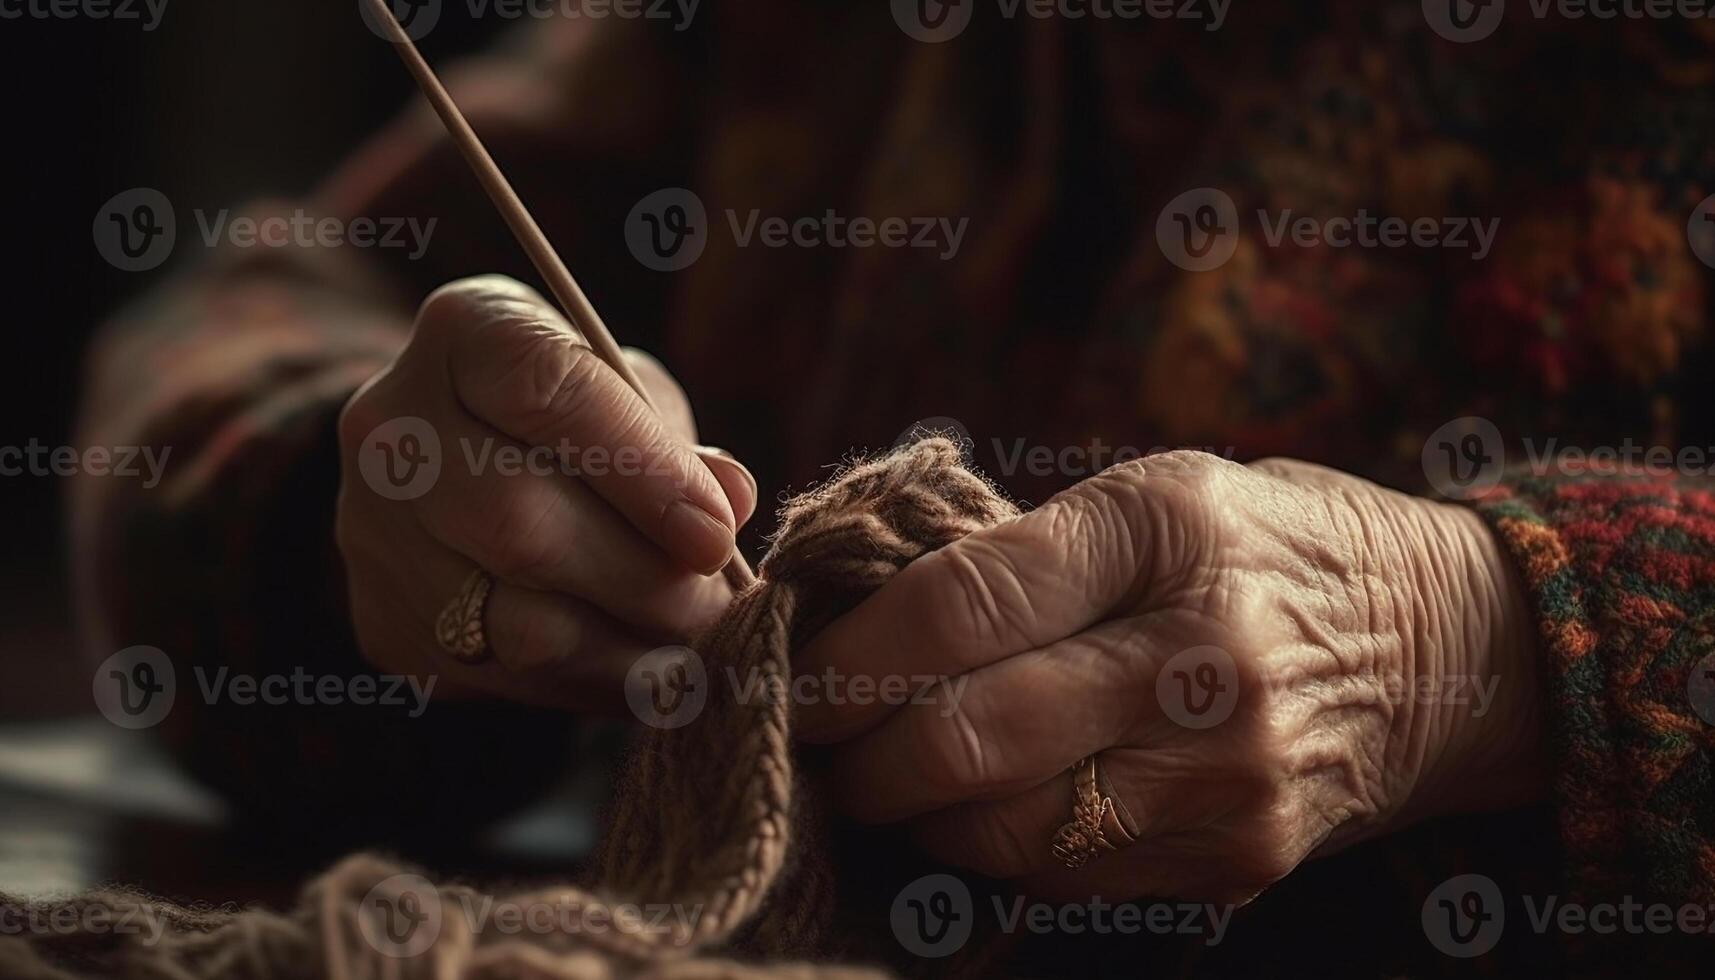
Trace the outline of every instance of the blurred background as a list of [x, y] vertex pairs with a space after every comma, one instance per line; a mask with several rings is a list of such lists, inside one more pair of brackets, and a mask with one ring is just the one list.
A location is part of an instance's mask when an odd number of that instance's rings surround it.
[[[199, 256], [185, 248], [157, 270], [127, 274], [106, 263], [92, 245], [92, 222], [105, 201], [124, 190], [150, 186], [188, 207], [216, 210], [257, 196], [301, 194], [412, 96], [411, 83], [391, 49], [365, 31], [351, 29], [358, 13], [352, 2], [268, 3], [257, 0], [167, 0], [171, 29], [144, 30], [141, 23], [82, 19], [0, 19], [0, 74], [8, 90], [6, 152], [0, 155], [9, 215], [0, 233], [10, 291], [11, 379], [0, 391], [0, 445], [65, 445], [71, 436], [82, 353], [92, 331], [115, 307]], [[88, 692], [73, 652], [63, 553], [62, 480], [23, 476], [0, 478], [0, 503], [7, 517], [8, 536], [0, 551], [0, 719], [48, 717], [89, 710]], [[469, 4], [448, 4], [424, 50], [436, 61], [478, 48], [510, 24], [497, 18], [472, 19]]]
[[[147, 32], [139, 22], [40, 18], [0, 19], [0, 75], [7, 89], [5, 151], [0, 157], [8, 218], [0, 229], [9, 298], [8, 382], [0, 388], [0, 446], [63, 445], [71, 441], [83, 350], [92, 333], [115, 309], [200, 256], [184, 248], [160, 268], [136, 274], [116, 270], [93, 247], [92, 224], [103, 203], [128, 188], [151, 187], [189, 208], [217, 210], [262, 195], [299, 196], [414, 94], [391, 48], [355, 25], [359, 14], [351, 2], [272, 3], [259, 0], [168, 0], [165, 27]], [[201, 831], [218, 820], [218, 804], [146, 751], [147, 740], [114, 740], [112, 729], [97, 723], [68, 597], [62, 479], [26, 475], [0, 478], [0, 507], [7, 532], [0, 550], [0, 891], [88, 888], [123, 866], [123, 877], [187, 898], [236, 890], [253, 894], [286, 887], [297, 872], [283, 868], [276, 886], [253, 852], [243, 873], [271, 880], [223, 881], [215, 870], [227, 863]], [[479, 48], [508, 25], [504, 20], [473, 21], [466, 4], [449, 4], [424, 52], [439, 61]], [[188, 867], [182, 856], [193, 847], [199, 858]]]

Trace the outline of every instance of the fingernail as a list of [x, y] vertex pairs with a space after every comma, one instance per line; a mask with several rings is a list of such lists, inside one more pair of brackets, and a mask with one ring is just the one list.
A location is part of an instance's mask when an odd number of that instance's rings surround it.
[[670, 503], [663, 515], [663, 539], [672, 553], [691, 568], [703, 574], [713, 574], [725, 565], [734, 548], [734, 534], [723, 522], [693, 504], [683, 500]]
[[742, 527], [754, 513], [759, 501], [759, 486], [753, 474], [729, 452], [719, 447], [703, 445], [696, 447], [696, 451], [710, 467], [725, 489], [730, 483], [721, 473], [736, 475], [748, 489], [748, 496], [734, 502], [730, 490], [728, 495], [738, 526]]

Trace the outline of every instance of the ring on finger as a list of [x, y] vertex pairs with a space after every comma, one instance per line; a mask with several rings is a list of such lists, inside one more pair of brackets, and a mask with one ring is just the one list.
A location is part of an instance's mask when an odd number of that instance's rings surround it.
[[496, 580], [485, 571], [478, 569], [469, 575], [458, 593], [442, 609], [437, 618], [436, 627], [436, 639], [443, 650], [462, 663], [476, 664], [487, 660], [492, 653], [487, 640], [484, 621], [487, 603]]
[[1071, 767], [1073, 778], [1073, 817], [1056, 831], [1052, 844], [1053, 855], [1069, 869], [1076, 870], [1102, 855], [1136, 842], [1135, 823], [1127, 809], [1110, 794], [1095, 754], [1082, 759]]

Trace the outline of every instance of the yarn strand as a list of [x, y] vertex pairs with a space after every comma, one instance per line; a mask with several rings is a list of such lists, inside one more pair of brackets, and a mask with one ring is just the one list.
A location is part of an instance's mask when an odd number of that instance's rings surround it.
[[[640, 977], [680, 980], [875, 976], [872, 971], [778, 961], [788, 951], [814, 958], [828, 950], [836, 904], [830, 855], [803, 841], [818, 839], [823, 807], [796, 767], [791, 736], [791, 655], [795, 646], [925, 553], [1019, 513], [989, 483], [965, 468], [955, 443], [931, 437], [881, 458], [853, 464], [821, 487], [787, 502], [761, 575], [695, 643], [712, 681], [700, 716], [684, 728], [648, 730], [625, 760], [592, 887], [567, 884], [492, 899], [521, 907], [579, 907], [614, 926], [517, 937], [459, 915], [442, 915], [439, 935], [418, 956], [393, 956], [365, 938], [363, 903], [375, 887], [410, 870], [367, 853], [349, 856], [306, 886], [296, 909], [287, 914], [258, 910], [208, 915], [120, 892], [98, 892], [61, 904], [0, 900], [0, 910], [45, 913], [68, 906], [147, 915], [168, 925], [153, 945], [133, 936], [0, 937], [0, 976], [25, 980], [91, 980], [100, 976], [157, 980], [475, 980], [536, 976], [550, 980]], [[626, 928], [623, 909], [648, 905], [695, 911], [659, 928]], [[712, 680], [719, 673], [755, 679], [754, 698]], [[450, 883], [435, 889], [444, 898], [488, 898]], [[746, 965], [732, 955], [767, 958], [767, 963]]]

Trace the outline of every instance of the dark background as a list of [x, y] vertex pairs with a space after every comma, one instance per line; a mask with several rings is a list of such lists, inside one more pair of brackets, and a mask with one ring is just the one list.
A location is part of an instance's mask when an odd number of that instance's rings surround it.
[[[0, 248], [5, 270], [6, 377], [0, 388], [0, 446], [66, 445], [72, 437], [82, 355], [90, 335], [118, 306], [201, 258], [200, 249], [184, 247], [190, 208], [217, 210], [260, 195], [300, 195], [415, 94], [393, 50], [361, 23], [356, 0], [169, 0], [157, 29], [147, 33], [143, 21], [0, 19], [0, 67], [6, 122], [0, 141], [0, 186], [6, 189]], [[0, 548], [0, 721], [88, 711], [87, 684], [77, 658], [64, 559], [63, 479], [0, 475], [0, 509], [7, 530]], [[125, 273], [107, 264], [96, 251], [91, 230], [96, 213], [113, 195], [138, 186], [163, 191], [180, 214], [180, 246], [167, 264], [146, 273]], [[437, 65], [479, 48], [511, 24], [492, 17], [476, 22], [465, 3], [449, 3], [421, 49]]]

